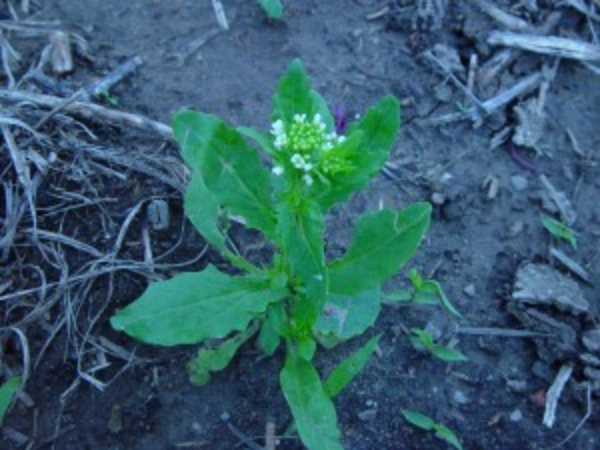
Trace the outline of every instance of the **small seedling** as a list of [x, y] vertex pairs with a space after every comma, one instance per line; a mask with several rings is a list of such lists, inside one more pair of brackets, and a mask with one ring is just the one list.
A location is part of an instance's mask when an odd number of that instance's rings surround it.
[[258, 0], [258, 2], [269, 18], [277, 20], [281, 19], [283, 16], [283, 7], [280, 0]]
[[424, 330], [416, 328], [411, 329], [412, 336], [410, 337], [410, 341], [414, 348], [418, 350], [423, 350], [440, 359], [447, 362], [455, 362], [466, 361], [468, 358], [457, 350], [444, 346], [436, 344], [432, 336]]
[[458, 318], [464, 318], [446, 296], [440, 284], [436, 281], [423, 279], [417, 270], [413, 268], [408, 273], [408, 277], [412, 284], [412, 290], [400, 290], [384, 294], [384, 300], [387, 302], [413, 302], [417, 304], [434, 305], [442, 304], [452, 315]]
[[439, 423], [437, 423], [429, 417], [421, 413], [409, 410], [403, 409], [400, 411], [404, 417], [408, 422], [417, 427], [426, 431], [431, 432], [438, 438], [445, 441], [456, 449], [459, 450], [464, 450], [456, 434], [449, 428]]
[[577, 243], [576, 239], [575, 234], [568, 226], [563, 223], [551, 218], [547, 216], [542, 216], [542, 223], [544, 227], [551, 235], [560, 240], [565, 240], [572, 246], [574, 250], [577, 250]]
[[[263, 132], [248, 127], [232, 128], [216, 116], [187, 111], [175, 115], [172, 129], [192, 174], [184, 199], [185, 213], [199, 232], [241, 275], [232, 276], [211, 265], [197, 273], [183, 273], [149, 286], [141, 297], [111, 318], [112, 327], [146, 343], [169, 346], [220, 341], [218, 345], [202, 349], [188, 367], [193, 383], [208, 383], [211, 373], [226, 368], [239, 348], [258, 332], [257, 344], [264, 353], [271, 356], [283, 343], [286, 358], [280, 373], [280, 385], [291, 410], [301, 440], [311, 450], [342, 450], [342, 445], [333, 398], [363, 369], [378, 343], [376, 337], [338, 366], [323, 383], [312, 362], [318, 342], [329, 348], [364, 333], [377, 320], [381, 305], [380, 287], [414, 255], [430, 224], [431, 205], [419, 202], [397, 211], [385, 209], [358, 218], [350, 248], [341, 258], [327, 261], [324, 237], [325, 215], [333, 206], [349, 199], [381, 170], [396, 139], [399, 126], [399, 102], [393, 97], [385, 97], [343, 133], [335, 127], [334, 119], [321, 95], [313, 91], [300, 61], [291, 62], [274, 95], [271, 131]], [[258, 264], [240, 255], [225, 234], [233, 216], [250, 228], [262, 232], [274, 249], [271, 256]]]
[[4, 417], [9, 408], [12, 403], [14, 396], [19, 389], [21, 385], [21, 381], [19, 377], [12, 377], [5, 382], [0, 388], [0, 426], [2, 425]]

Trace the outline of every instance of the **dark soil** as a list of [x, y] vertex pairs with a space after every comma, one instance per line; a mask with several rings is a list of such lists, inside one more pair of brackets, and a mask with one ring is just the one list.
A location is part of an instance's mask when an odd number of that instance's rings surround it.
[[[414, 1], [390, 1], [390, 11], [371, 21], [365, 17], [386, 5], [378, 0], [287, 1], [283, 22], [268, 22], [254, 0], [223, 0], [230, 27], [180, 63], [190, 43], [218, 27], [210, 1], [88, 1], [58, 0], [42, 2], [34, 17], [40, 20], [60, 20], [66, 29], [83, 35], [89, 42], [92, 61], [77, 57], [75, 71], [63, 81], [75, 89], [138, 54], [145, 62], [136, 73], [110, 91], [121, 109], [166, 123], [183, 106], [218, 115], [233, 124], [267, 128], [275, 83], [293, 57], [301, 57], [317, 88], [331, 104], [343, 106], [350, 117], [363, 112], [383, 95], [393, 94], [403, 102], [403, 127], [391, 160], [391, 174], [379, 176], [366, 191], [332, 214], [327, 232], [332, 255], [347, 247], [355, 217], [382, 204], [397, 209], [422, 198], [436, 203], [433, 226], [412, 265], [441, 283], [448, 297], [466, 318], [462, 326], [519, 329], [525, 327], [507, 310], [517, 268], [525, 261], [549, 262], [549, 236], [540, 223], [543, 208], [539, 175], [543, 174], [570, 199], [579, 217], [572, 227], [577, 234], [578, 251], [560, 248], [592, 272], [592, 283], [599, 284], [597, 259], [600, 230], [598, 149], [600, 116], [600, 77], [575, 62], [563, 60], [547, 94], [547, 120], [538, 155], [519, 149], [535, 166], [535, 174], [511, 155], [509, 143], [490, 151], [490, 139], [505, 126], [515, 124], [514, 101], [476, 126], [467, 119], [440, 126], [427, 122], [469, 102], [463, 93], [421, 55], [440, 42], [456, 50], [464, 67], [473, 53], [483, 62], [497, 50], [485, 43], [485, 35], [498, 26], [469, 2], [450, 2], [443, 16], [419, 18]], [[248, 448], [231, 429], [231, 425], [261, 445], [267, 420], [273, 420], [282, 435], [292, 419], [277, 385], [282, 356], [265, 359], [249, 344], [228, 369], [214, 376], [209, 386], [195, 387], [189, 383], [184, 367], [196, 348], [157, 349], [143, 346], [110, 329], [109, 316], [136, 298], [148, 283], [146, 276], [117, 274], [110, 298], [104, 298], [107, 280], [101, 280], [86, 307], [88, 319], [105, 308], [92, 330], [147, 360], [129, 367], [102, 392], [82, 380], [76, 388], [68, 390], [78, 378], [76, 358], [64, 327], [31, 374], [26, 389], [34, 404], [28, 408], [19, 400], [4, 424], [32, 438], [33, 448], [100, 449]], [[336, 400], [345, 448], [355, 450], [382, 449], [441, 449], [449, 446], [406, 423], [400, 409], [419, 410], [456, 431], [466, 449], [550, 449], [566, 437], [586, 413], [585, 396], [570, 382], [559, 404], [557, 422], [551, 430], [542, 425], [544, 408], [535, 397], [548, 389], [561, 364], [544, 365], [531, 338], [457, 334], [458, 346], [470, 360], [450, 366], [413, 350], [402, 330], [419, 325], [450, 337], [455, 320], [439, 308], [386, 306], [376, 326], [367, 335], [334, 351], [318, 353], [317, 364], [323, 375], [373, 334], [383, 333], [379, 354]], [[139, 200], [154, 196], [167, 199], [174, 217], [168, 231], [150, 233], [153, 245], [166, 249], [174, 245], [183, 222], [180, 194], [169, 186], [133, 175], [126, 182], [93, 178], [98, 195], [115, 198], [110, 213], [124, 219]], [[101, 143], [138, 151], [145, 148], [174, 158], [175, 146], [136, 131], [91, 124]], [[476, 85], [475, 93], [485, 100], [503, 91], [523, 76], [538, 70], [548, 57], [524, 54], [488, 85]], [[583, 450], [600, 448], [600, 414], [598, 407], [566, 446]], [[556, 32], [574, 32], [589, 39], [585, 18], [573, 10], [564, 8]], [[189, 260], [203, 248], [202, 240], [186, 227], [183, 246], [168, 258], [173, 262]], [[584, 282], [580, 285], [591, 304], [585, 327], [600, 318], [600, 290]], [[37, 355], [49, 336], [46, 329], [27, 330], [32, 354]], [[83, 213], [72, 218], [80, 236], [92, 236], [97, 228]], [[234, 229], [233, 236], [240, 248], [260, 248], [260, 238]], [[122, 360], [109, 358], [111, 367], [96, 375], [107, 382], [125, 365]], [[546, 9], [534, 14], [519, 8], [514, 12], [539, 24], [552, 6], [540, 1]], [[33, 42], [14, 40], [13, 45], [33, 55], [40, 50]], [[490, 176], [498, 181], [498, 194], [491, 200], [484, 182]], [[580, 157], [574, 150], [566, 130], [570, 130], [588, 157]], [[142, 248], [134, 242], [127, 249], [128, 258], [141, 258]], [[221, 262], [209, 251], [194, 267]], [[284, 439], [278, 449], [302, 448], [297, 439]], [[60, 301], [45, 318], [50, 323], [62, 314]], [[5, 436], [1, 448], [23, 448]], [[389, 288], [405, 283], [400, 275]]]

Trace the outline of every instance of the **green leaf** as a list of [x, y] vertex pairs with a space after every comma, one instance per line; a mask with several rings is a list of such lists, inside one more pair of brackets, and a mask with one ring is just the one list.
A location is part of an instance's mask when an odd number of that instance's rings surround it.
[[233, 337], [222, 342], [215, 348], [204, 348], [200, 349], [196, 358], [189, 362], [187, 366], [190, 375], [190, 379], [193, 384], [200, 385], [206, 385], [210, 380], [210, 373], [225, 369], [229, 364], [235, 355], [240, 346], [246, 342], [258, 329], [258, 323], [255, 323], [242, 332]]
[[416, 328], [412, 328], [411, 332], [415, 335], [409, 338], [413, 346], [418, 350], [427, 349], [425, 350], [431, 351], [435, 345], [435, 343], [431, 335], [427, 331], [420, 329]]
[[464, 450], [458, 438], [454, 432], [445, 426], [440, 424], [435, 424], [434, 426], [435, 434], [438, 438], [444, 440], [458, 450]]
[[405, 419], [412, 424], [424, 430], [429, 431], [434, 429], [435, 422], [429, 417], [425, 415], [418, 412], [404, 409], [401, 409], [401, 412]]
[[111, 318], [111, 324], [116, 330], [125, 332], [131, 336], [144, 342], [167, 346], [198, 343], [210, 338], [224, 338], [231, 332], [244, 330], [256, 315], [264, 312], [269, 304], [285, 298], [288, 294], [286, 289], [272, 289], [268, 279], [259, 279], [255, 276], [233, 277], [220, 272], [212, 266], [208, 266], [204, 271], [196, 273], [186, 273], [180, 274], [169, 280], [155, 283], [149, 286], [141, 297]]
[[273, 144], [273, 139], [266, 133], [262, 133], [252, 128], [248, 127], [238, 127], [237, 131], [248, 138], [259, 144], [259, 145], [265, 152], [269, 154], [273, 154], [276, 150]]
[[269, 18], [278, 20], [283, 17], [283, 6], [279, 0], [257, 0]]
[[289, 327], [287, 324], [286, 315], [283, 302], [278, 302], [269, 306], [267, 310], [267, 317], [262, 325], [258, 339], [258, 346], [266, 355], [271, 356], [276, 350], [280, 342], [280, 337], [290, 337], [290, 332]]
[[386, 303], [400, 303], [409, 302], [413, 301], [413, 296], [414, 292], [411, 290], [398, 290], [382, 294], [382, 301]]
[[390, 96], [383, 98], [377, 105], [369, 109], [361, 120], [350, 125], [347, 135], [348, 141], [355, 136], [360, 136], [360, 148], [351, 160], [352, 164], [357, 169], [349, 173], [343, 172], [332, 177], [330, 189], [326, 190], [319, 198], [319, 202], [325, 211], [335, 204], [348, 199], [352, 193], [364, 188], [373, 177], [378, 174], [389, 156], [400, 126], [400, 109], [398, 100]]
[[457, 350], [444, 346], [435, 345], [431, 349], [431, 353], [437, 358], [447, 362], [457, 362], [466, 361], [469, 359], [463, 354]]
[[272, 208], [270, 174], [263, 165], [257, 152], [248, 146], [241, 134], [213, 116], [188, 111], [179, 114], [175, 117], [173, 127], [175, 135], [182, 148], [183, 157], [193, 170], [201, 175], [206, 187], [220, 205], [226, 208], [231, 215], [238, 215], [244, 218], [248, 227], [261, 230], [271, 238], [275, 236], [275, 214]]
[[375, 322], [380, 312], [380, 295], [378, 290], [372, 290], [353, 297], [337, 295], [329, 295], [323, 311], [317, 322], [314, 332], [323, 346], [330, 348], [353, 337], [360, 335]]
[[12, 377], [5, 382], [0, 389], [0, 426], [2, 425], [4, 417], [10, 406], [13, 400], [14, 396], [19, 389], [21, 385], [21, 379], [18, 377]]
[[464, 318], [461, 313], [457, 310], [444, 293], [443, 289], [437, 281], [433, 280], [424, 280], [415, 268], [414, 268], [409, 271], [408, 276], [411, 280], [415, 289], [413, 296], [413, 302], [420, 304], [437, 304], [441, 303], [449, 312], [458, 318]]
[[316, 341], [310, 336], [304, 336], [296, 341], [297, 348], [297, 352], [299, 356], [308, 361], [312, 360], [313, 357], [316, 350]]
[[352, 243], [348, 251], [342, 258], [332, 262], [330, 266], [330, 291], [337, 294], [354, 295], [379, 287], [383, 282], [394, 275], [414, 254], [429, 226], [430, 221], [431, 207], [428, 203], [416, 203], [398, 212], [384, 210], [360, 218], [356, 226]]
[[185, 110], [176, 114], [173, 119], [172, 125], [174, 136], [180, 147], [182, 156], [186, 164], [195, 172], [200, 173], [202, 162], [202, 154], [213, 138], [216, 131], [222, 122], [218, 117], [210, 115], [202, 114], [193, 111]]
[[338, 428], [336, 412], [332, 401], [323, 388], [318, 374], [310, 362], [289, 351], [285, 364], [280, 376], [280, 383], [285, 397], [290, 407], [303, 443], [309, 450], [343, 450], [341, 443], [341, 434]]
[[376, 348], [381, 336], [380, 334], [371, 339], [359, 350], [343, 361], [330, 375], [324, 383], [324, 389], [328, 396], [332, 398], [340, 392], [361, 372], [368, 362]]
[[[323, 233], [324, 221], [322, 212], [313, 204], [306, 201], [297, 208], [292, 208], [286, 201], [279, 205], [278, 212], [278, 230], [283, 249], [287, 252], [287, 257], [294, 277], [299, 277], [306, 290], [306, 299], [308, 303], [304, 305], [303, 310], [310, 306], [312, 319], [316, 321], [322, 310], [327, 295], [327, 274], [324, 259], [324, 250]], [[314, 323], [309, 322], [305, 324], [311, 329]]]
[[566, 241], [572, 246], [574, 250], [577, 250], [577, 243], [575, 235], [573, 231], [566, 225], [558, 221], [547, 216], [542, 216], [542, 222], [543, 226], [557, 239], [562, 239]]
[[333, 119], [326, 103], [320, 95], [311, 89], [311, 84], [310, 80], [306, 74], [303, 64], [299, 59], [295, 59], [290, 64], [286, 72], [279, 81], [278, 88], [273, 100], [273, 121], [280, 119], [287, 124], [292, 124], [295, 114], [306, 114], [307, 118], [312, 119], [318, 112], [322, 119], [326, 126], [326, 131], [330, 133], [333, 129]]
[[194, 173], [184, 195], [184, 209], [186, 215], [204, 239], [221, 252], [226, 252], [225, 237], [218, 226], [219, 212], [219, 206], [215, 198], [206, 187], [200, 174]]

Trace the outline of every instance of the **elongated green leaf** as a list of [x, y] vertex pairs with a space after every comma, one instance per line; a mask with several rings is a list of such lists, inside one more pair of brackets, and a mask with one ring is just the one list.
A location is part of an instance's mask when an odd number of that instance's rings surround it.
[[197, 385], [204, 385], [210, 382], [210, 373], [225, 369], [229, 364], [235, 355], [240, 346], [246, 342], [258, 329], [258, 323], [255, 323], [241, 333], [220, 343], [216, 348], [201, 348], [195, 358], [189, 362], [187, 366], [191, 382]]
[[414, 292], [411, 290], [398, 290], [396, 291], [389, 292], [382, 294], [382, 302], [387, 303], [405, 303], [413, 301], [413, 296]]
[[412, 424], [424, 430], [429, 431], [433, 430], [435, 423], [431, 418], [425, 415], [415, 411], [403, 409], [400, 410], [405, 419]]
[[359, 350], [343, 361], [330, 375], [324, 383], [324, 389], [328, 396], [332, 398], [340, 392], [363, 370], [376, 348], [381, 336], [380, 334], [371, 339]]
[[364, 216], [358, 221], [351, 246], [344, 256], [330, 264], [330, 291], [334, 293], [352, 296], [378, 287], [386, 280], [394, 275], [414, 254], [429, 226], [430, 221], [431, 207], [428, 203], [416, 203], [398, 212], [383, 210], [374, 214]]
[[343, 450], [341, 443], [341, 435], [337, 425], [337, 416], [332, 400], [325, 392], [317, 372], [310, 362], [290, 352], [286, 359], [285, 365], [280, 375], [280, 381], [282, 390], [291, 410], [303, 443], [309, 450]]
[[198, 113], [184, 112], [175, 117], [173, 126], [175, 135], [182, 148], [184, 158], [194, 171], [200, 174], [206, 187], [220, 205], [226, 208], [230, 214], [241, 216], [245, 219], [247, 226], [261, 230], [269, 237], [275, 237], [275, 214], [272, 208], [270, 175], [262, 163], [256, 151], [248, 146], [241, 134], [213, 116]]
[[396, 98], [389, 96], [383, 98], [378, 104], [368, 110], [364, 117], [360, 121], [350, 125], [347, 135], [349, 139], [360, 133], [361, 147], [359, 151], [355, 152], [352, 163], [357, 169], [349, 173], [344, 172], [338, 174], [332, 178], [330, 188], [319, 197], [319, 202], [325, 211], [336, 203], [346, 200], [355, 192], [366, 187], [368, 183], [382, 168], [389, 155], [398, 132], [400, 124], [400, 112], [399, 103]]
[[269, 280], [260, 280], [255, 277], [233, 277], [220, 272], [212, 266], [208, 266], [204, 271], [196, 273], [183, 273], [169, 280], [151, 284], [141, 297], [111, 318], [111, 323], [114, 328], [144, 342], [166, 346], [198, 343], [210, 338], [224, 338], [231, 332], [244, 330], [256, 314], [264, 312], [269, 304], [282, 299], [288, 294], [287, 289], [272, 289]]
[[269, 18], [274, 19], [281, 19], [283, 15], [283, 6], [279, 0], [258, 0], [261, 6]]
[[184, 207], [186, 215], [205, 240], [221, 252], [226, 252], [225, 238], [218, 225], [219, 206], [214, 197], [206, 187], [200, 174], [194, 174], [186, 190], [184, 197]]
[[313, 321], [305, 324], [310, 329], [320, 314], [326, 299], [328, 282], [324, 256], [323, 230], [324, 224], [323, 216], [317, 206], [307, 201], [294, 210], [286, 201], [278, 207], [278, 230], [282, 245], [286, 250], [288, 259], [294, 276], [299, 277], [306, 289], [306, 299], [309, 303], [304, 305], [303, 309], [312, 308], [311, 316]]
[[21, 381], [19, 377], [12, 377], [5, 382], [0, 389], [0, 426], [2, 425], [4, 417], [10, 406], [13, 400], [14, 396], [20, 387]]
[[458, 362], [467, 361], [468, 359], [464, 354], [457, 350], [444, 346], [435, 345], [437, 346], [432, 347], [431, 352], [437, 358], [447, 362]]
[[329, 295], [323, 311], [315, 327], [314, 331], [321, 344], [329, 348], [361, 334], [374, 324], [380, 312], [380, 294], [378, 290], [372, 290], [353, 297], [337, 295]]
[[566, 225], [558, 221], [547, 216], [542, 216], [542, 223], [546, 230], [551, 233], [554, 237], [558, 239], [562, 239], [566, 241], [572, 246], [574, 250], [577, 250], [577, 241], [574, 232]]
[[287, 124], [291, 124], [295, 115], [300, 115], [304, 114], [311, 120], [318, 112], [326, 126], [326, 132], [333, 132], [333, 119], [325, 102], [319, 94], [311, 89], [311, 84], [310, 80], [306, 74], [303, 64], [298, 58], [290, 63], [286, 72], [280, 80], [276, 94], [273, 100], [273, 121], [280, 119]]
[[444, 440], [458, 450], [463, 450], [463, 447], [455, 433], [447, 427], [443, 425], [439, 424], [434, 425], [435, 434], [438, 438]]

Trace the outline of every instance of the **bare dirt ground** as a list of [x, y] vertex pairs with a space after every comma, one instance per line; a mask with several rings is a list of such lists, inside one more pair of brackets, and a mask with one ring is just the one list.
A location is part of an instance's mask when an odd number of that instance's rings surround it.
[[[598, 147], [600, 143], [600, 77], [598, 67], [599, 2], [394, 0], [287, 0], [283, 21], [270, 23], [253, 0], [222, 0], [230, 30], [220, 29], [210, 1], [37, 1], [23, 13], [24, 2], [0, 1], [3, 69], [0, 73], [0, 126], [4, 135], [0, 160], [0, 299], [3, 375], [24, 374], [27, 380], [4, 424], [1, 448], [107, 449], [262, 448], [266, 422], [272, 421], [281, 436], [292, 420], [278, 387], [279, 355], [266, 360], [249, 344], [232, 365], [201, 389], [190, 384], [184, 369], [196, 348], [156, 349], [138, 344], [112, 330], [107, 319], [119, 308], [133, 301], [151, 280], [221, 262], [204, 244], [183, 217], [181, 195], [187, 177], [167, 130], [173, 113], [185, 107], [218, 115], [233, 124], [267, 128], [276, 80], [295, 56], [303, 59], [316, 87], [333, 106], [342, 106], [351, 118], [388, 93], [397, 96], [403, 104], [401, 134], [385, 172], [347, 205], [334, 211], [328, 222], [329, 252], [341, 252], [348, 244], [353, 220], [364, 211], [384, 205], [397, 208], [424, 198], [436, 206], [432, 228], [413, 265], [442, 284], [448, 297], [466, 317], [458, 322], [439, 309], [387, 306], [370, 335], [318, 357], [323, 374], [372, 334], [383, 333], [378, 355], [336, 401], [346, 449], [446, 449], [448, 445], [407, 424], [399, 410], [416, 409], [455, 430], [466, 449], [546, 449], [562, 447], [600, 449], [600, 344], [597, 332], [600, 307], [598, 264], [600, 229]], [[454, 341], [470, 361], [449, 366], [413, 350], [403, 330], [423, 326], [445, 342]], [[74, 69], [60, 76], [37, 61], [57, 29], [68, 34], [74, 49]], [[540, 46], [533, 52], [506, 41], [506, 31], [529, 36], [554, 36], [588, 44], [576, 54]], [[137, 56], [143, 63], [103, 95], [90, 95], [90, 86]], [[577, 249], [551, 238], [540, 222], [542, 214], [565, 221], [577, 234]], [[571, 371], [559, 401], [553, 428], [541, 425], [552, 386], [561, 370]], [[261, 259], [261, 237], [233, 228], [233, 240], [250, 258]], [[166, 202], [171, 215], [168, 225], [156, 224], [147, 211]], [[60, 105], [51, 117], [41, 95], [76, 101]], [[156, 120], [140, 123], [106, 113], [108, 108]], [[286, 437], [277, 448], [301, 449], [298, 439]], [[88, 104], [96, 102], [106, 109], [89, 111]], [[388, 288], [407, 283], [401, 275]]]

